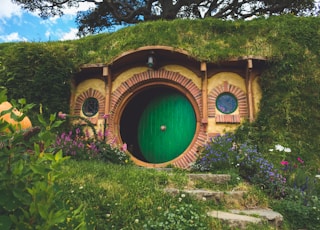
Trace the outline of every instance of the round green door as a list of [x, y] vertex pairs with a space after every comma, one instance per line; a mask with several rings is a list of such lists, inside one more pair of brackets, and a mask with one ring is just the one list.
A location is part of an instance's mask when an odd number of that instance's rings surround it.
[[161, 163], [170, 161], [182, 154], [192, 141], [196, 128], [196, 122], [195, 113], [191, 104], [185, 96], [177, 92], [166, 92], [166, 95], [158, 95], [150, 101], [150, 102], [146, 107], [141, 116], [138, 126], [138, 142], [142, 154], [149, 163]]

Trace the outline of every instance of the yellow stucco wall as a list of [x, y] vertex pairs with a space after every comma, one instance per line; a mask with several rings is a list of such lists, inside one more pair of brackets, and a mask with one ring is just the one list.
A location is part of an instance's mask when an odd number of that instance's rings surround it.
[[146, 67], [135, 67], [137, 68], [132, 68], [127, 70], [123, 72], [118, 76], [117, 77], [112, 83], [112, 92], [116, 90], [121, 84], [123, 82], [124, 82], [130, 78], [135, 74], [139, 74], [139, 73], [147, 71], [149, 69]]
[[75, 93], [75, 98], [76, 98], [81, 94], [91, 88], [100, 91], [104, 96], [106, 92], [105, 83], [105, 82], [99, 79], [89, 79], [80, 83], [77, 87]]
[[184, 67], [176, 65], [168, 65], [164, 67], [166, 70], [174, 72], [178, 72], [185, 77], [191, 79], [200, 90], [201, 88], [201, 78], [196, 75], [195, 73]]

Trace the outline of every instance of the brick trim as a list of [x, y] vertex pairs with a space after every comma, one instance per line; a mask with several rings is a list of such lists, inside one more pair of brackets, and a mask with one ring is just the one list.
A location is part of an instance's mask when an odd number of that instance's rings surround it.
[[75, 101], [74, 112], [73, 110], [75, 116], [80, 116], [82, 107], [83, 104], [86, 99], [92, 97], [97, 99], [99, 104], [98, 116], [96, 119], [96, 117], [89, 119], [95, 123], [97, 123], [97, 118], [101, 119], [103, 117], [105, 109], [105, 98], [103, 94], [99, 91], [95, 89], [89, 88], [89, 89], [85, 91], [78, 96]]
[[[119, 106], [123, 104], [130, 94], [134, 93], [135, 89], [137, 89], [142, 86], [149, 83], [156, 82], [169, 86], [173, 84], [178, 86], [191, 95], [196, 103], [198, 108], [195, 108], [199, 115], [198, 119], [201, 120], [202, 114], [202, 98], [201, 89], [198, 88], [192, 80], [182, 75], [178, 72], [169, 71], [164, 69], [157, 70], [149, 70], [141, 73], [135, 74], [130, 78], [122, 83], [111, 95], [111, 105], [110, 122], [109, 124], [110, 130], [115, 130], [115, 119], [120, 119], [116, 117], [120, 111]], [[191, 163], [195, 161], [198, 153], [198, 148], [204, 144], [207, 140], [207, 136], [205, 132], [204, 127], [197, 122], [199, 127], [195, 134], [196, 138], [192, 141], [194, 142], [189, 146], [188, 150], [169, 163], [177, 167], [184, 168], [188, 168]], [[149, 164], [153, 166], [155, 164]]]
[[[211, 117], [215, 117], [217, 123], [240, 123], [240, 118], [243, 118], [248, 117], [248, 110], [247, 97], [245, 92], [238, 87], [228, 83], [229, 82], [225, 81], [220, 85], [216, 87], [209, 92], [208, 99], [209, 106], [208, 107], [208, 116]], [[237, 98], [238, 102], [239, 114], [231, 115], [225, 114], [217, 115], [216, 112], [216, 105], [215, 107], [217, 97], [222, 93], [224, 93], [227, 92], [231, 93]]]

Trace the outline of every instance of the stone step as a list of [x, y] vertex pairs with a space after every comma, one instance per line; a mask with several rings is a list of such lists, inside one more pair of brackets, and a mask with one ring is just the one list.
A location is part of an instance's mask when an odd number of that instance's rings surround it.
[[[231, 228], [246, 229], [247, 225], [252, 223], [254, 224], [258, 224], [267, 223], [271, 225], [276, 229], [281, 228], [281, 226], [283, 222], [283, 217], [281, 214], [274, 211], [270, 209], [253, 209], [251, 210], [231, 210], [227, 212], [214, 210], [207, 213], [209, 215], [208, 216], [219, 219], [229, 225]], [[254, 215], [256, 216], [251, 216]]]
[[209, 182], [216, 184], [223, 184], [229, 182], [231, 180], [231, 176], [228, 174], [210, 174], [212, 173], [198, 174], [191, 173], [187, 175], [191, 181], [201, 180]]
[[276, 212], [271, 209], [259, 209], [241, 210], [233, 210], [235, 209], [229, 211], [232, 213], [237, 214], [253, 215], [258, 216], [263, 219], [267, 221], [276, 228], [280, 228], [283, 222], [283, 217], [280, 213]]
[[208, 216], [221, 220], [222, 222], [226, 224], [231, 228], [246, 229], [247, 225], [250, 224], [260, 224], [262, 223], [262, 219], [260, 218], [249, 216], [236, 214], [222, 211], [218, 211], [214, 210], [207, 213]]
[[184, 193], [189, 194], [200, 200], [213, 200], [217, 202], [221, 202], [227, 199], [230, 200], [230, 199], [241, 200], [246, 192], [244, 191], [214, 191], [203, 189], [187, 189], [181, 190], [174, 188], [166, 188], [165, 191], [166, 192], [170, 194], [176, 195], [180, 193]]

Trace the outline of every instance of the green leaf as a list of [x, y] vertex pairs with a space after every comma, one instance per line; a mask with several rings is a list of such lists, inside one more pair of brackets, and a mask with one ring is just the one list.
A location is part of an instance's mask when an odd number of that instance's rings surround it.
[[37, 118], [38, 116], [38, 120], [45, 128], [47, 125], [47, 124], [45, 120], [42, 115], [43, 114], [38, 114]]
[[42, 166], [38, 165], [30, 165], [31, 170], [35, 173], [38, 174], [42, 175], [46, 174], [46, 168]]
[[43, 204], [45, 203], [41, 203], [39, 204], [38, 205], [38, 210], [40, 215], [44, 220], [48, 220], [49, 215], [48, 213], [48, 209], [49, 209], [48, 205]]
[[25, 105], [26, 103], [26, 99], [24, 98], [20, 98], [22, 99], [18, 99], [18, 103], [22, 105]]
[[7, 230], [11, 229], [12, 222], [10, 218], [8, 216], [0, 215], [0, 229], [3, 230]]
[[68, 213], [66, 210], [60, 210], [54, 213], [53, 210], [52, 210], [49, 215], [50, 223], [50, 225], [53, 225], [61, 223], [65, 221], [67, 217]]
[[9, 108], [11, 109], [4, 110], [0, 112], [0, 116], [2, 116], [6, 114], [11, 113], [13, 109], [13, 107]]
[[52, 125], [51, 127], [53, 128], [57, 128], [58, 127], [65, 122], [65, 120], [61, 120], [59, 121], [55, 121]]
[[3, 88], [0, 90], [0, 103], [7, 101], [7, 89]]
[[24, 165], [22, 160], [20, 160], [14, 165], [13, 170], [13, 175], [21, 175], [22, 171], [23, 171]]
[[50, 122], [51, 122], [55, 121], [56, 117], [56, 113], [52, 114], [50, 114]]

